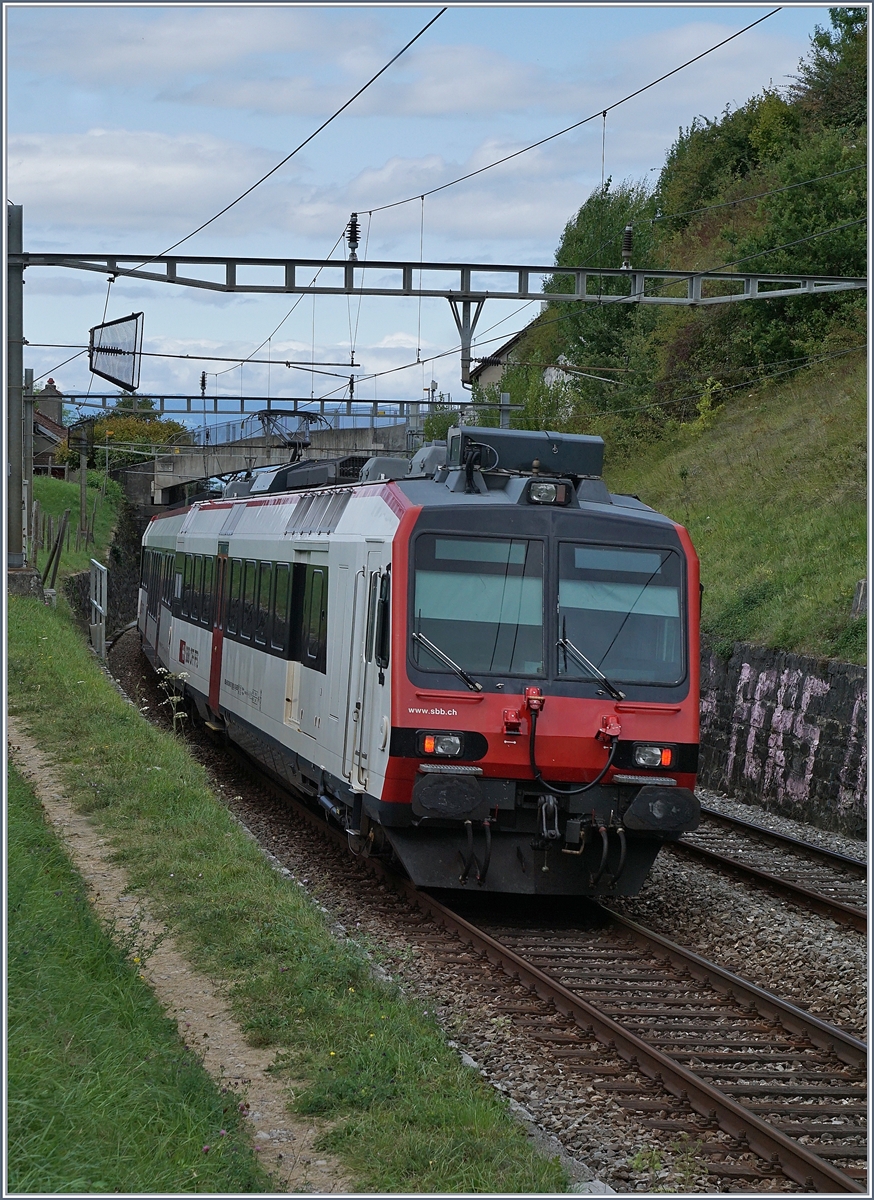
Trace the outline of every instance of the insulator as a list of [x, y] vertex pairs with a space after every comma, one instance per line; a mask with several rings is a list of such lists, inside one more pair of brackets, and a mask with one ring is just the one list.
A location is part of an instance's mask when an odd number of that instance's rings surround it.
[[352, 212], [346, 231], [350, 254], [352, 258], [356, 257], [356, 252], [359, 244], [360, 236], [360, 226], [357, 217], [357, 213]]
[[627, 224], [624, 231], [621, 250], [622, 262], [622, 269], [630, 269], [631, 265], [633, 238], [633, 225]]
[[201, 392], [202, 397], [205, 397], [207, 379], [205, 369], [201, 374], [200, 384]]

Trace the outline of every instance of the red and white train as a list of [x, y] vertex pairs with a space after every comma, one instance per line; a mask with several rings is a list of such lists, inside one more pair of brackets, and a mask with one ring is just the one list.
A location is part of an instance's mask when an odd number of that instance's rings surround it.
[[238, 494], [154, 517], [144, 537], [138, 624], [149, 661], [172, 672], [210, 726], [221, 730], [283, 783], [308, 796], [347, 831], [354, 852], [392, 854], [420, 887], [570, 895], [636, 894], [662, 843], [696, 827], [700, 813], [694, 790], [698, 751], [699, 582], [697, 557], [685, 530], [633, 497], [610, 494], [601, 477], [603, 442], [594, 437], [466, 427], [450, 431], [447, 445], [426, 447], [412, 461], [372, 458], [358, 474], [359, 461], [305, 462], [261, 473]]

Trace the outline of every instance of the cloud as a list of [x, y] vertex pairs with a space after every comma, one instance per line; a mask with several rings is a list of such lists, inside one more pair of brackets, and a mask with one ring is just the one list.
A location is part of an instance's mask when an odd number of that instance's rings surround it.
[[386, 336], [369, 349], [398, 349], [411, 350], [415, 351], [419, 345], [416, 338], [411, 334], [404, 332], [396, 332]]
[[27, 207], [28, 222], [49, 222], [73, 228], [161, 228], [169, 234], [202, 221], [275, 164], [275, 157], [262, 150], [199, 133], [170, 136], [159, 133], [93, 129], [84, 134], [31, 134], [10, 138], [8, 145], [8, 183], [10, 196]]
[[242, 5], [145, 9], [112, 6], [92, 8], [81, 7], [9, 14], [9, 36], [16, 49], [17, 68], [39, 75], [65, 78], [91, 90], [110, 84], [129, 86], [178, 84], [180, 79], [200, 75], [227, 76], [228, 69], [253, 57], [269, 55], [311, 55], [326, 51], [331, 55], [364, 42], [374, 42], [382, 25], [367, 14], [345, 12], [343, 20], [309, 7]]

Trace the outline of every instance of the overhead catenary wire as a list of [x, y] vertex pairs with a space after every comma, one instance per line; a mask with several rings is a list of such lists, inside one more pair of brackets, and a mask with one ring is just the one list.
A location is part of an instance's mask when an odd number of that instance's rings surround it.
[[776, 188], [750, 196], [717, 203], [677, 213], [667, 214], [661, 214], [655, 217], [645, 219], [650, 223], [655, 223], [687, 216], [696, 215], [706, 212], [734, 206], [775, 195], [801, 187], [866, 169], [867, 164], [862, 163], [855, 166]]
[[404, 54], [446, 11], [445, 5], [437, 14], [361, 87], [339, 108], [291, 152], [242, 193], [195, 229], [160, 253], [140, 264], [135, 270], [152, 262], [173, 250], [199, 233], [217, 220], [250, 194], [285, 165], [338, 117]]
[[[404, 205], [425, 196], [433, 195], [492, 169], [579, 128], [649, 90], [674, 75], [704, 58], [782, 10], [782, 6], [778, 6], [761, 17], [690, 59], [618, 100], [583, 119], [502, 158], [422, 193], [417, 193], [404, 199], [379, 206], [370, 206], [369, 211], [375, 213]], [[367, 206], [362, 206], [362, 211], [368, 211]]]
[[[867, 343], [862, 343], [856, 346], [824, 355], [798, 361], [795, 365], [776, 371], [764, 371], [743, 381], [734, 384], [720, 385], [720, 392], [728, 392], [751, 386], [825, 362], [867, 349]], [[656, 408], [664, 408], [699, 400], [701, 392], [696, 392], [672, 399], [666, 399], [617, 409], [612, 405], [622, 398], [622, 393], [611, 396], [611, 406], [605, 408], [598, 413], [586, 414], [590, 416], [604, 415], [609, 416], [646, 411]], [[320, 399], [329, 399], [330, 393]], [[486, 403], [480, 407], [491, 407]], [[788, 360], [778, 360], [784, 362]]]
[[[345, 366], [345, 363], [328, 363], [316, 364], [308, 360], [289, 360], [282, 358], [257, 359], [249, 357], [236, 357], [212, 355], [177, 354], [166, 352], [155, 352], [141, 351], [143, 357], [211, 362], [218, 361], [230, 362], [235, 365], [228, 370], [236, 370], [244, 363], [270, 366], [275, 365], [332, 376], [346, 378], [335, 372], [319, 369], [320, 367], [335, 366]], [[76, 348], [75, 345], [27, 342], [28, 346], [39, 348]], [[87, 352], [88, 347], [83, 347], [80, 353]], [[209, 373], [215, 375], [228, 372]]]
[[[865, 222], [867, 218], [862, 218], [777, 246], [768, 248], [732, 262], [719, 264], [701, 271], [693, 271], [659, 285], [659, 290], [724, 270], [770, 253], [789, 248]], [[360, 382], [410, 369], [418, 365], [418, 360], [361, 377]], [[429, 362], [458, 353], [462, 347], [457, 343], [452, 348], [429, 356], [424, 361]], [[611, 303], [635, 303], [634, 297], [623, 296], [608, 296], [601, 301], [605, 306]], [[540, 322], [540, 328], [565, 319], [571, 314], [563, 313], [555, 317]], [[504, 339], [502, 335], [491, 339], [480, 340], [478, 345], [485, 345], [492, 341], [498, 342]], [[561, 274], [563, 269], [557, 266], [554, 273]], [[329, 398], [333, 392], [327, 392], [323, 398]], [[548, 299], [550, 293], [544, 293], [544, 299]], [[767, 293], [762, 293], [761, 298], [767, 297]], [[806, 294], [799, 291], [799, 295]]]

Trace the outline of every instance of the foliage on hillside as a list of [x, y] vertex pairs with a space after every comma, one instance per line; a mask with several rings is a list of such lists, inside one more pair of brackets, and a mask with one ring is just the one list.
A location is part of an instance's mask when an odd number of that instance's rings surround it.
[[748, 641], [779, 649], [865, 664], [868, 627], [864, 618], [853, 620], [850, 613], [856, 583], [866, 575], [866, 366], [847, 359], [825, 364], [738, 396], [732, 404], [675, 430], [673, 436], [649, 447], [649, 452], [623, 464], [607, 463], [606, 480], [613, 491], [633, 493], [688, 528], [701, 560], [704, 632], [718, 651], [728, 654], [734, 641]]
[[[771, 272], [863, 276], [866, 272], [865, 212], [867, 9], [831, 9], [831, 30], [817, 29], [794, 84], [782, 93], [772, 88], [711, 120], [700, 116], [678, 134], [656, 184], [606, 181], [568, 222], [556, 253], [556, 265], [619, 267], [624, 227], [634, 226], [633, 265], [694, 271], [717, 268]], [[479, 391], [474, 397], [486, 415], [502, 391], [523, 407], [513, 418], [514, 425], [602, 433], [614, 454], [631, 452], [730, 400], [758, 379], [790, 373], [810, 363], [860, 353], [866, 339], [865, 291], [701, 307], [637, 305], [618, 302], [626, 281], [590, 278], [589, 292], [597, 285], [600, 303], [570, 304], [554, 300], [532, 323], [514, 350], [501, 382]], [[557, 271], [546, 287], [547, 294], [567, 291], [570, 280]], [[544, 368], [567, 366], [557, 378]]]

